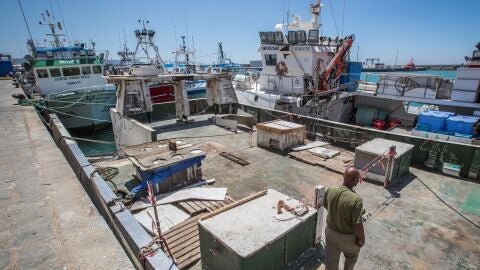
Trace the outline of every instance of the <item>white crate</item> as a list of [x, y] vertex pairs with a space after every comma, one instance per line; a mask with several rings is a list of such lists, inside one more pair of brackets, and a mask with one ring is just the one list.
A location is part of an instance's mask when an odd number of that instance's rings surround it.
[[271, 121], [272, 122], [261, 123], [257, 124], [257, 144], [261, 146], [278, 150], [285, 151], [290, 149], [295, 146], [302, 145], [305, 143], [306, 137], [306, 130], [305, 126], [281, 120]]
[[464, 90], [469, 91], [477, 91], [478, 89], [479, 84], [479, 80], [473, 79], [456, 79], [454, 83], [454, 89]]
[[457, 71], [457, 78], [460, 79], [475, 79], [480, 80], [480, 68], [458, 68]]
[[454, 89], [452, 92], [451, 96], [451, 100], [453, 101], [464, 102], [474, 103], [476, 101], [478, 92], [461, 91], [461, 90]]
[[411, 160], [414, 145], [378, 138], [376, 138], [355, 148], [354, 166], [358, 169], [363, 170], [369, 167], [366, 177], [368, 179], [381, 182], [385, 182], [387, 175], [387, 159], [381, 159], [378, 163], [373, 161], [378, 159], [379, 156], [387, 153], [391, 145], [396, 146], [396, 155], [394, 158], [389, 178], [392, 183], [399, 179], [403, 175], [408, 172]]

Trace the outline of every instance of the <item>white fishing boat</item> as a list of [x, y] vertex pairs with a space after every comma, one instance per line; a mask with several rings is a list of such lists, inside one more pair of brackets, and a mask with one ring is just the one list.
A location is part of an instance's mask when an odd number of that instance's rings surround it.
[[311, 21], [302, 21], [299, 16], [294, 16], [293, 22], [284, 24], [276, 24], [275, 31], [259, 33], [261, 43], [257, 51], [261, 54], [263, 68], [260, 77], [240, 75], [235, 76], [234, 80], [236, 93], [240, 103], [248, 105], [271, 109], [282, 110], [305, 114], [310, 109], [328, 105], [328, 101], [337, 98], [333, 95], [348, 88], [348, 84], [342, 82], [341, 77], [343, 71], [347, 66], [349, 51], [354, 40], [354, 36], [338, 37], [333, 38], [320, 36], [321, 25], [319, 19], [322, 5], [319, 0], [311, 6]]
[[39, 93], [45, 101], [43, 105], [39, 104], [44, 110], [57, 114], [65, 126], [70, 129], [97, 129], [110, 124], [109, 109], [115, 106], [116, 96], [116, 89], [114, 85], [108, 84], [103, 77], [104, 59], [104, 54], [96, 55], [94, 44], [89, 48], [83, 42], [72, 46], [65, 46], [64, 41], [60, 39], [62, 25], [54, 21], [50, 14], [46, 9], [41, 24], [48, 26], [50, 31], [47, 35], [53, 38], [52, 42], [44, 46], [35, 45], [31, 39], [27, 43], [31, 53], [27, 60], [30, 64], [30, 71], [33, 75], [34, 85], [29, 89], [27, 94]]
[[[197, 65], [195, 59], [195, 51], [187, 49], [185, 42], [185, 36], [182, 36], [183, 42], [179, 49], [173, 52], [175, 56], [175, 63], [165, 63], [160, 54], [154, 39], [156, 31], [148, 29], [149, 20], [138, 20], [140, 25], [140, 29], [134, 31], [137, 42], [136, 47], [133, 54], [127, 54], [131, 59], [131, 63], [128, 68], [122, 67], [125, 75], [144, 76], [149, 77], [169, 73], [174, 73], [185, 74], [197, 71]], [[153, 104], [157, 104], [161, 103], [174, 101], [174, 88], [173, 84], [154, 83], [149, 83], [150, 95]], [[205, 94], [207, 84], [203, 81], [189, 81], [187, 84], [187, 93], [190, 97]], [[122, 53], [122, 56], [129, 52], [125, 48]]]
[[457, 141], [456, 135], [468, 137], [468, 144], [476, 135], [472, 130], [472, 123], [477, 121], [480, 114], [480, 52], [480, 44], [477, 44], [477, 49], [468, 60], [467, 66], [457, 69], [457, 77], [454, 81], [440, 76], [408, 73], [396, 73], [376, 74], [379, 79], [375, 84], [360, 81], [361, 63], [349, 61], [349, 51], [354, 40], [353, 36], [331, 38], [320, 35], [321, 25], [319, 21], [322, 4], [318, 0], [310, 9], [312, 16], [311, 21], [303, 21], [296, 15], [292, 23], [277, 24], [273, 32], [259, 32], [261, 43], [258, 50], [262, 57], [263, 68], [259, 77], [254, 76], [236, 75], [234, 79], [235, 90], [239, 103], [250, 106], [289, 112], [324, 119], [398, 133], [418, 135], [416, 129], [417, 121], [424, 110], [442, 111], [467, 118], [468, 133], [459, 135], [445, 128], [438, 134], [428, 134], [424, 132], [420, 135], [435, 138], [450, 138]]

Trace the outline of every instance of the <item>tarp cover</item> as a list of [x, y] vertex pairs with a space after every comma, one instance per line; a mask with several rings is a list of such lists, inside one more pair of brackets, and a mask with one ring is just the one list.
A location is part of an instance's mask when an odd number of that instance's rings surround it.
[[132, 189], [132, 193], [137, 193], [142, 190], [147, 188], [147, 181], [149, 181], [154, 185], [159, 183], [165, 180], [169, 177], [176, 173], [184, 170], [195, 165], [201, 166], [201, 161], [207, 156], [201, 155], [182, 160], [177, 163], [170, 165], [166, 167], [159, 168], [158, 170], [149, 172], [141, 172], [142, 178], [142, 183]]

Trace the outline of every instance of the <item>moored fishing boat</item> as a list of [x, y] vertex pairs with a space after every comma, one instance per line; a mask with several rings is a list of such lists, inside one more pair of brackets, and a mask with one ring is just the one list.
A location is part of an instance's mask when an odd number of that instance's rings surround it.
[[107, 83], [103, 77], [104, 61], [104, 54], [97, 55], [93, 43], [89, 49], [85, 43], [78, 43], [71, 46], [65, 46], [64, 41], [60, 39], [62, 25], [54, 21], [47, 9], [42, 15], [44, 20], [41, 24], [48, 26], [50, 31], [47, 35], [53, 37], [51, 43], [44, 46], [35, 45], [32, 39], [27, 42], [31, 54], [26, 57], [28, 70], [26, 72], [33, 75], [33, 85], [27, 90], [27, 94], [39, 93], [42, 98], [41, 102], [36, 105], [47, 113], [56, 113], [67, 128], [72, 129], [98, 129], [110, 123], [109, 109], [115, 105], [116, 95], [116, 86]]

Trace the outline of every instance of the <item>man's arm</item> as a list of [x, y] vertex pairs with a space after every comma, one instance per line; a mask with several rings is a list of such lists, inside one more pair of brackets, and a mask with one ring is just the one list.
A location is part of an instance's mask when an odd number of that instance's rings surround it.
[[363, 223], [356, 223], [353, 225], [354, 233], [354, 234], [356, 238], [356, 244], [360, 247], [362, 247], [365, 243], [365, 237]]
[[362, 213], [363, 211], [363, 199], [358, 199], [355, 204], [354, 209], [352, 212], [353, 227], [355, 238], [356, 236], [356, 244], [360, 247], [364, 246], [365, 240], [365, 235], [364, 230]]
[[322, 201], [319, 206], [319, 209], [322, 205], [326, 210], [328, 210], [327, 201], [326, 197], [327, 197], [328, 192], [328, 188], [324, 195]]

